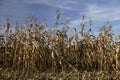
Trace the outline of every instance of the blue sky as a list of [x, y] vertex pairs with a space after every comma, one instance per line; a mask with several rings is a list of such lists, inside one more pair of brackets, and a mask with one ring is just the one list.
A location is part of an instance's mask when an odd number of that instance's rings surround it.
[[93, 24], [93, 30], [96, 34], [98, 31], [99, 27], [106, 23], [108, 20], [113, 26], [113, 31], [117, 34], [119, 33], [120, 29], [120, 4], [119, 6], [120, 0], [85, 0], [0, 0], [0, 21], [4, 23], [8, 17], [14, 25], [17, 20], [19, 23], [23, 23], [28, 16], [35, 16], [37, 17], [39, 21], [41, 21], [45, 18], [47, 23], [52, 27], [53, 26], [55, 22], [55, 16], [57, 7], [60, 10], [61, 14], [60, 22], [64, 22], [68, 20], [70, 20], [70, 29], [75, 28], [75, 27], [78, 29], [80, 25], [82, 16], [84, 15], [86, 16], [86, 20], [92, 20]]

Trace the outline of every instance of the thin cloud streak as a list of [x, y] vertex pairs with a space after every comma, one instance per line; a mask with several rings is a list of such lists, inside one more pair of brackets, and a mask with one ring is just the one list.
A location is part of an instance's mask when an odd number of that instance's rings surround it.
[[115, 21], [119, 21], [120, 19], [120, 6], [115, 7], [117, 6], [113, 7], [114, 6], [111, 7], [107, 5], [108, 6], [102, 6], [104, 5], [99, 6], [95, 4], [89, 4], [86, 6], [86, 10], [82, 12], [79, 12], [80, 15], [79, 18], [77, 18], [73, 20], [71, 20], [71, 25], [78, 26], [79, 26], [82, 21], [82, 19], [80, 18], [82, 15], [86, 15], [85, 16], [87, 20], [88, 22], [88, 20], [92, 20], [93, 22], [100, 23], [108, 21], [112, 22]]
[[[117, 20], [120, 20], [120, 10], [119, 10], [120, 9], [120, 6], [117, 7], [114, 7], [112, 6], [112, 7], [109, 7], [109, 6], [99, 6], [94, 4], [89, 4], [86, 9], [86, 11], [82, 13], [82, 14], [85, 14], [86, 16], [91, 17], [91, 19], [98, 22], [104, 22], [108, 20], [108, 21], [117, 21]], [[81, 13], [80, 14], [81, 14]]]
[[67, 0], [63, 1], [59, 0], [25, 0], [23, 1], [29, 4], [43, 4], [51, 7], [63, 9], [68, 10], [75, 10], [77, 9], [73, 6], [76, 5], [78, 4], [78, 1], [77, 0], [71, 1], [73, 0]]

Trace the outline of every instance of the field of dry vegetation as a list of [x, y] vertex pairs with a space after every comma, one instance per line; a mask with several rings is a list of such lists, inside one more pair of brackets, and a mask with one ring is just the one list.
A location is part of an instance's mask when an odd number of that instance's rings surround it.
[[71, 36], [67, 33], [69, 29], [69, 27], [66, 23], [62, 24], [63, 28], [62, 30], [58, 30], [59, 22], [59, 12], [57, 12], [56, 19], [56, 23], [54, 29], [55, 30], [47, 30], [46, 28], [46, 24], [44, 23], [38, 23], [34, 18], [30, 20], [29, 21], [26, 25], [20, 26], [19, 27], [16, 23], [15, 31], [11, 31], [12, 27], [9, 21], [8, 20], [4, 28], [1, 24], [0, 43], [0, 79], [6, 80], [7, 79], [12, 79], [16, 80], [17, 79], [24, 80], [28, 79], [35, 80], [66, 80], [64, 79], [73, 80], [116, 80], [120, 79], [120, 41], [120, 36], [118, 35], [115, 37], [114, 33], [112, 31], [112, 27], [111, 25], [107, 26], [105, 25], [101, 26], [100, 31], [99, 29], [98, 35], [94, 35], [92, 31], [92, 24], [90, 20], [87, 24], [90, 24], [88, 29], [86, 30], [85, 31], [86, 23], [84, 20], [85, 18], [83, 17], [81, 25], [79, 28], [80, 32], [77, 31], [77, 29], [74, 29], [74, 35]]

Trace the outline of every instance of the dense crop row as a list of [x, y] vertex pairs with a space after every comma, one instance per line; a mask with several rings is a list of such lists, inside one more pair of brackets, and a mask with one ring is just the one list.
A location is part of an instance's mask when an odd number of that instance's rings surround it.
[[[84, 31], [85, 25], [87, 23], [82, 22], [80, 28], [81, 31], [79, 33], [75, 28], [74, 31], [74, 35], [72, 36], [67, 35], [67, 31], [69, 30], [67, 24], [63, 24], [63, 28], [61, 31], [56, 27], [58, 27], [59, 13], [56, 18], [56, 22], [54, 30], [48, 30], [45, 28], [47, 24], [43, 23], [39, 23], [31, 21], [27, 26], [28, 27], [24, 26], [21, 27], [16, 25], [15, 31], [13, 33], [11, 30], [11, 25], [9, 21], [7, 22], [6, 27], [2, 27], [2, 29], [0, 35], [0, 69], [6, 69], [8, 68], [21, 71], [24, 72], [28, 71], [29, 72], [43, 72], [48, 71], [53, 72], [57, 72], [68, 71], [66, 72], [75, 71], [79, 72], [90, 71], [113, 71], [120, 70], [120, 49], [119, 51], [120, 46], [119, 39], [119, 34], [116, 41], [115, 39], [114, 41], [114, 35], [111, 30], [112, 27], [103, 25], [100, 30], [98, 35], [93, 35], [90, 27], [87, 32]], [[83, 19], [84, 21], [84, 16]], [[91, 22], [90, 25], [91, 27]]]

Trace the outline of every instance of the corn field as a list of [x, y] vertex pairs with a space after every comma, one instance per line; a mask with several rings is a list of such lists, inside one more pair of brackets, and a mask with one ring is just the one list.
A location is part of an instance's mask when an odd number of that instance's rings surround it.
[[[44, 23], [38, 23], [34, 20], [33, 19], [29, 21], [26, 25], [18, 26], [17, 23], [14, 31], [12, 31], [12, 27], [10, 22], [8, 20], [7, 22], [5, 26], [5, 27], [1, 25], [0, 42], [0, 78], [3, 79], [19, 79], [24, 80], [28, 79], [43, 80], [55, 80], [59, 79], [62, 80], [66, 79], [71, 80], [89, 80], [93, 79], [98, 80], [109, 79], [113, 80], [120, 79], [119, 74], [120, 76], [120, 49], [120, 35], [115, 36], [113, 32], [112, 31], [112, 27], [111, 25], [107, 26], [105, 25], [101, 26], [100, 31], [99, 29], [98, 35], [94, 35], [92, 31], [92, 25], [89, 21], [90, 26], [91, 27], [86, 30], [85, 31], [86, 23], [82, 22], [80, 28], [79, 26], [80, 32], [75, 29], [73, 30], [74, 34], [74, 35], [71, 36], [67, 33], [70, 27], [66, 24], [68, 23], [62, 24], [63, 28], [62, 30], [59, 30], [59, 12], [57, 12], [55, 25], [54, 30], [48, 30], [46, 29], [47, 25]], [[84, 21], [84, 16], [82, 20]]]

